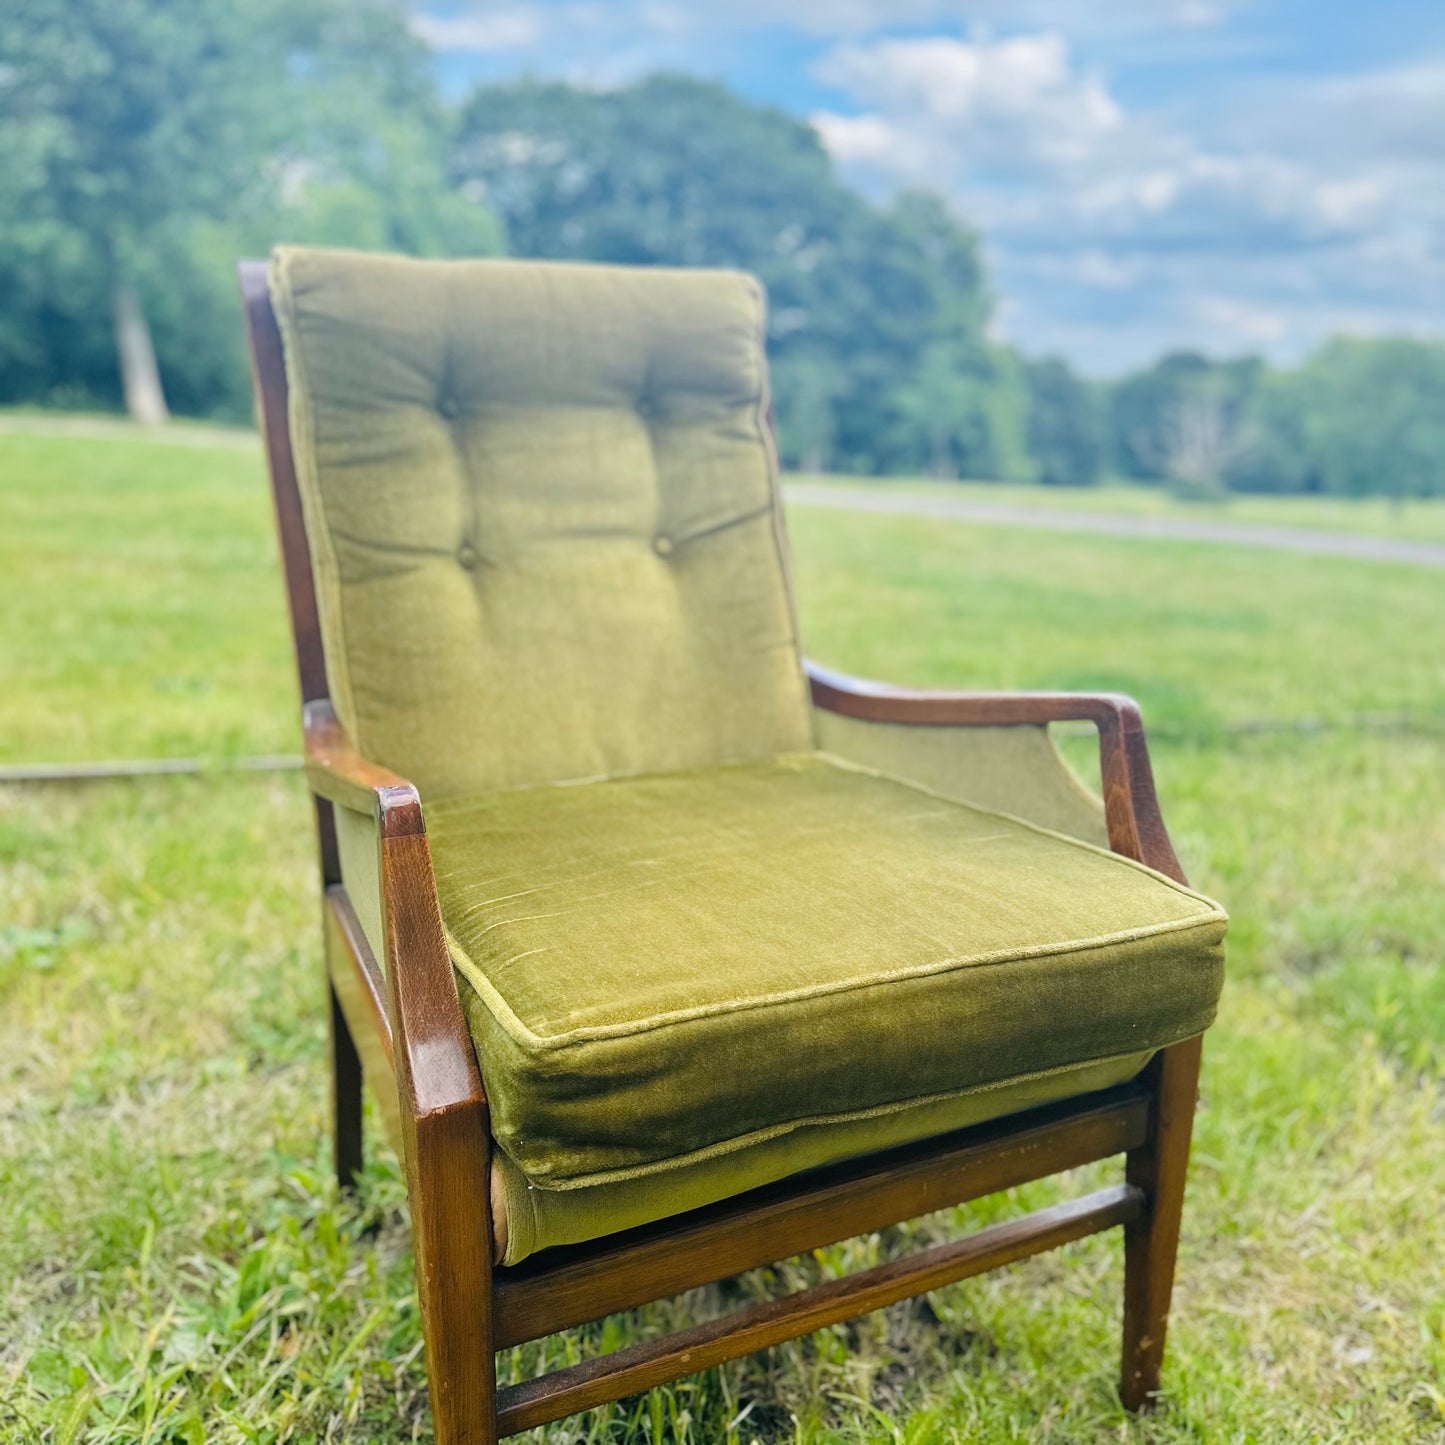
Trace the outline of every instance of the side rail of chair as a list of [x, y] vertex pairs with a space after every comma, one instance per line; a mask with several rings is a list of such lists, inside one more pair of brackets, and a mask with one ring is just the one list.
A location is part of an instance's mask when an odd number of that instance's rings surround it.
[[849, 676], [808, 661], [806, 665], [814, 706], [863, 721], [921, 726], [1043, 726], [1056, 721], [1087, 721], [1094, 724], [1099, 735], [1101, 780], [1109, 840], [1114, 851], [1142, 862], [1181, 882], [1186, 881], [1161, 816], [1139, 707], [1132, 698], [1117, 694], [966, 692], [915, 690]]
[[332, 803], [376, 817], [379, 836], [379, 871], [387, 978], [400, 1084], [410, 1089], [414, 1117], [470, 1103], [486, 1106], [480, 1075], [463, 1017], [441, 919], [419, 794], [411, 783], [359, 754], [329, 701], [308, 702], [304, 710], [306, 767], [312, 790]]
[[374, 814], [379, 826], [379, 872], [387, 981], [403, 1142], [425, 1336], [433, 1385], [433, 1409], [440, 1438], [456, 1438], [455, 1424], [490, 1410], [495, 1387], [493, 1352], [478, 1341], [490, 1341], [492, 1240], [489, 1194], [489, 1114], [480, 1072], [461, 1006], [441, 918], [419, 794], [410, 782], [362, 757], [327, 701], [317, 700], [304, 708], [307, 774], [314, 791], [338, 805]]

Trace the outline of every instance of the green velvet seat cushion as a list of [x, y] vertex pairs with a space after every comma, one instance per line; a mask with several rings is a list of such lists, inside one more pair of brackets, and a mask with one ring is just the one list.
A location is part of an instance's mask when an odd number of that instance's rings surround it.
[[662, 1172], [568, 1189], [537, 1189], [505, 1154], [496, 1150], [492, 1158], [494, 1227], [499, 1238], [498, 1262], [513, 1266], [540, 1249], [599, 1238], [709, 1204], [826, 1164], [883, 1150], [1103, 1089], [1130, 1079], [1144, 1066], [1153, 1051], [1140, 1051], [928, 1099], [902, 1109], [801, 1121], [789, 1133], [766, 1136], [728, 1153], [698, 1157]]
[[495, 1140], [533, 1189], [566, 1190], [665, 1174], [830, 1120], [878, 1119], [993, 1084], [1155, 1048], [1201, 1032], [1211, 1022], [1221, 984], [1225, 916], [1216, 904], [1152, 871], [1102, 850], [812, 753], [679, 773], [505, 791], [427, 805], [441, 905], [490, 1100]]

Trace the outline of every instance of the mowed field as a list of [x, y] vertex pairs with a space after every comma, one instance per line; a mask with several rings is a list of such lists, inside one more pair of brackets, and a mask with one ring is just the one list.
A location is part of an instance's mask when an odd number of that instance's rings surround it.
[[[1114, 1390], [1122, 1268], [1118, 1238], [1101, 1237], [540, 1433], [549, 1440], [720, 1442], [1386, 1442], [1445, 1441], [1445, 572], [1233, 547], [966, 526], [796, 507], [789, 514], [807, 646], [823, 662], [918, 685], [1126, 689], [1143, 702], [1166, 814], [1192, 881], [1231, 909], [1230, 979], [1209, 1041], [1163, 1406], [1146, 1422], [1122, 1414]], [[376, 1129], [361, 1200], [341, 1202], [329, 1182], [318, 910], [307, 796], [297, 773], [0, 787], [0, 1439], [18, 1442], [397, 1442], [430, 1439], [403, 1187]], [[0, 434], [0, 762], [294, 752], [300, 745], [284, 607], [258, 447]], [[1087, 1188], [1118, 1169], [1101, 1167], [841, 1247], [505, 1357], [511, 1378], [772, 1291]], [[1445, 508], [1365, 515], [1361, 529], [1445, 536]], [[1345, 526], [1339, 504], [1270, 503], [1271, 521]], [[1087, 739], [1066, 738], [1070, 758], [1087, 771]]]

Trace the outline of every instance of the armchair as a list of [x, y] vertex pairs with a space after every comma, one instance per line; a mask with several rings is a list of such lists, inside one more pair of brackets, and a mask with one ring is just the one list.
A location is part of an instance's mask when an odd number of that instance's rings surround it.
[[[405, 1164], [437, 1439], [487, 1443], [1111, 1227], [1126, 1231], [1122, 1402], [1142, 1409], [1159, 1385], [1204, 1028], [1211, 1022], [1222, 976], [1223, 911], [1187, 888], [1159, 813], [1138, 709], [1118, 696], [909, 692], [804, 665], [797, 650], [761, 351], [761, 296], [737, 275], [507, 262], [431, 263], [286, 249], [240, 268], [247, 326], [294, 626], [321, 857], [338, 1180], [348, 1186], [361, 1164], [363, 1079]], [[757, 1266], [1119, 1153], [1126, 1157], [1119, 1184], [890, 1263], [499, 1390], [494, 1352]], [[1045, 729], [1063, 718], [1091, 721], [1099, 733], [1103, 805], [1057, 759]]]

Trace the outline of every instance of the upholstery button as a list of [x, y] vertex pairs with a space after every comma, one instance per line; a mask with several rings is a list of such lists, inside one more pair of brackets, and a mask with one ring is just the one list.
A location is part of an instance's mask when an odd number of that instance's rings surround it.
[[446, 420], [453, 420], [459, 415], [459, 404], [453, 396], [444, 396], [438, 403], [438, 411]]
[[668, 536], [660, 534], [654, 538], [653, 547], [656, 554], [662, 557], [669, 557], [674, 552], [674, 543]]
[[457, 551], [457, 561], [462, 568], [470, 571], [476, 568], [478, 561], [478, 555], [474, 546], [469, 542], [464, 542]]

